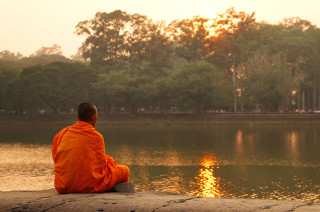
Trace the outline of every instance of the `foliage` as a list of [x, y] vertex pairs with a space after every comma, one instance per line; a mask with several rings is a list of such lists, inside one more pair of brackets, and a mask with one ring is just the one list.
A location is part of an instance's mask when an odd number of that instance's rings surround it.
[[37, 65], [46, 65], [55, 62], [71, 62], [71, 60], [61, 55], [38, 55], [40, 56], [36, 56], [24, 57], [20, 59], [16, 60], [10, 60], [0, 59], [0, 67], [11, 68], [16, 68], [21, 70], [24, 68]]
[[129, 111], [133, 114], [143, 108], [151, 112], [155, 108], [165, 111], [176, 107], [181, 111], [194, 111], [203, 112], [207, 110], [223, 108], [232, 111], [230, 107], [233, 101], [233, 111], [240, 107], [248, 111], [257, 108], [267, 111], [290, 110], [298, 108], [320, 109], [320, 29], [308, 21], [297, 18], [289, 18], [278, 24], [270, 24], [256, 21], [253, 13], [237, 12], [233, 7], [214, 19], [196, 16], [191, 19], [176, 20], [166, 26], [163, 22], [154, 22], [146, 16], [138, 14], [129, 14], [120, 10], [109, 12], [99, 12], [91, 19], [79, 22], [76, 28], [76, 34], [87, 36], [76, 55], [72, 56], [72, 60], [62, 56], [61, 46], [42, 47], [29, 57], [24, 57], [19, 53], [13, 53], [7, 50], [0, 51], [0, 108], [23, 113], [37, 113], [41, 110], [52, 113], [69, 112], [83, 101], [90, 101], [96, 104], [101, 111], [110, 112]]
[[219, 71], [214, 67], [208, 63], [204, 62], [197, 63], [192, 63], [186, 66], [179, 70], [176, 70], [170, 77], [168, 85], [169, 85], [171, 97], [174, 103], [182, 109], [185, 110], [187, 109], [192, 110], [196, 109], [199, 113], [205, 108], [210, 108], [210, 106], [223, 106], [223, 104], [227, 103], [227, 99], [228, 93], [230, 96], [230, 89], [226, 86], [225, 74]]
[[62, 55], [62, 50], [60, 46], [56, 44], [51, 45], [53, 46], [47, 47], [42, 47], [39, 49], [33, 54], [31, 56], [49, 55]]
[[91, 83], [95, 80], [95, 76], [92, 70], [91, 70], [85, 65], [78, 63], [68, 63], [56, 62], [43, 66], [38, 65], [36, 66], [32, 66], [24, 69], [19, 76], [9, 84], [10, 90], [8, 93], [7, 102], [7, 107], [20, 112], [28, 111], [29, 112], [36, 112], [41, 109], [46, 108], [55, 113], [62, 111], [67, 111], [77, 106], [77, 102], [85, 101], [89, 99], [89, 90]]
[[246, 77], [242, 81], [245, 86], [243, 93], [244, 96], [249, 98], [254, 105], [258, 104], [262, 106], [262, 109], [269, 109], [272, 111], [276, 111], [281, 105], [283, 101], [288, 101], [293, 91], [297, 89], [298, 83], [297, 78], [292, 71], [291, 67], [287, 65], [286, 55], [282, 54], [275, 55], [271, 57], [265, 54], [258, 52], [256, 52], [250, 60], [246, 64]]
[[101, 97], [109, 100], [110, 109], [115, 106], [119, 108], [120, 107], [124, 107], [128, 109], [131, 113], [135, 113], [138, 107], [144, 107], [148, 106], [148, 102], [151, 98], [153, 93], [154, 87], [152, 83], [151, 78], [145, 75], [141, 75], [124, 71], [113, 71], [107, 74], [100, 75], [99, 80], [93, 85], [95, 90], [100, 92]]
[[177, 43], [176, 51], [177, 55], [184, 58], [190, 62], [196, 62], [201, 60], [205, 60], [213, 51], [213, 46], [212, 37], [209, 32], [206, 28], [205, 23], [209, 21], [209, 19], [200, 17], [196, 15], [192, 20], [189, 19], [185, 19], [181, 21], [177, 20], [171, 23], [171, 27], [173, 32], [174, 39]]
[[0, 58], [6, 60], [17, 60], [22, 58], [24, 56], [21, 53], [17, 52], [18, 53], [13, 53], [7, 50], [4, 50], [0, 52]]
[[16, 79], [19, 74], [19, 69], [16, 68], [0, 67], [0, 109], [4, 107], [6, 103], [7, 95], [10, 83]]

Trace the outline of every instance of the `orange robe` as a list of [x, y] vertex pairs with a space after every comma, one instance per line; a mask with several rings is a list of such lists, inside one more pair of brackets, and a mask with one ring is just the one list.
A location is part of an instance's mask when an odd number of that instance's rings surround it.
[[121, 165], [117, 165], [113, 158], [105, 154], [105, 148], [103, 136], [98, 132], [97, 132], [93, 126], [86, 122], [78, 121], [73, 125], [62, 129], [54, 138], [52, 149], [52, 155], [54, 162], [55, 179], [54, 184], [58, 193], [70, 193], [81, 192], [85, 193], [109, 191], [113, 189], [114, 185], [119, 182], [121, 183], [128, 182], [129, 170], [127, 166]]

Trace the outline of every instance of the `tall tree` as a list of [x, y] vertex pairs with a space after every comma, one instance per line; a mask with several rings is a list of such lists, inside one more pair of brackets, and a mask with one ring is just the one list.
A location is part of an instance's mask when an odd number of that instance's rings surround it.
[[280, 54], [272, 56], [268, 56], [267, 54], [259, 52], [255, 52], [252, 57], [246, 63], [245, 76], [241, 80], [244, 85], [244, 89], [243, 94], [249, 101], [250, 99], [253, 108], [258, 109], [260, 105], [264, 111], [271, 111], [275, 112], [281, 108], [284, 109], [285, 105], [281, 103], [289, 102], [292, 92], [296, 90], [298, 86], [298, 79], [296, 75], [292, 72], [292, 68], [287, 62], [285, 53]]
[[167, 74], [165, 69], [172, 69], [172, 63], [171, 59], [174, 51], [173, 43], [167, 35], [169, 29], [165, 27], [164, 23], [160, 22], [155, 24], [153, 23], [149, 23], [149, 37], [145, 45], [145, 56], [144, 58], [152, 72], [153, 77], [163, 76]]
[[216, 32], [219, 36], [219, 38], [216, 42], [218, 43], [227, 44], [216, 48], [216, 55], [224, 55], [225, 58], [228, 58], [232, 65], [229, 67], [232, 72], [233, 77], [234, 97], [234, 112], [237, 112], [237, 104], [238, 90], [237, 79], [238, 77], [236, 72], [237, 68], [240, 64], [245, 62], [247, 58], [242, 55], [243, 49], [246, 48], [246, 39], [252, 27], [254, 30], [256, 27], [255, 16], [254, 18], [255, 13], [249, 14], [244, 13], [246, 12], [236, 12], [234, 8], [232, 7], [223, 14], [218, 17], [215, 24], [212, 26], [216, 28]]
[[[288, 60], [293, 66], [295, 71], [300, 73], [301, 79], [300, 87], [298, 90], [298, 95], [301, 96], [301, 108], [305, 110], [305, 99], [307, 93], [309, 97], [313, 96], [308, 93], [314, 93], [313, 100], [314, 105], [309, 105], [309, 108], [315, 109], [316, 97], [317, 71], [311, 63], [315, 62], [315, 58], [313, 54], [317, 50], [313, 50], [316, 45], [315, 40], [311, 39], [311, 35], [309, 32], [314, 30], [316, 28], [309, 21], [303, 20], [297, 17], [285, 19], [280, 25], [283, 27], [286, 34], [286, 47], [288, 56]], [[313, 83], [314, 90], [310, 90]], [[310, 61], [313, 60], [313, 62]]]
[[8, 108], [22, 112], [26, 111], [27, 112], [34, 113], [41, 109], [47, 109], [55, 113], [58, 113], [64, 111], [68, 112], [72, 108], [76, 107], [79, 101], [89, 101], [89, 92], [92, 82], [95, 81], [95, 73], [85, 65], [80, 63], [70, 63], [56, 62], [44, 66], [38, 65], [25, 68], [24, 69], [19, 76], [8, 85], [7, 97], [8, 101]]
[[200, 62], [198, 63], [191, 63], [185, 66], [181, 69], [177, 70], [170, 76], [168, 84], [170, 89], [170, 95], [174, 103], [182, 109], [189, 109], [193, 110], [195, 109], [199, 112], [203, 111], [204, 108], [209, 108], [213, 106], [218, 107], [223, 105], [228, 102], [228, 95], [230, 90], [225, 82], [225, 73], [217, 70], [217, 68], [206, 62]]
[[78, 24], [76, 27], [76, 31], [77, 35], [83, 35], [88, 36], [82, 45], [83, 58], [90, 59], [92, 65], [100, 66], [117, 62], [122, 57], [125, 55], [125, 40], [124, 38], [127, 32], [126, 25], [130, 19], [127, 13], [120, 10], [116, 10], [110, 13], [102, 12], [96, 13], [93, 19], [80, 22]]
[[111, 112], [115, 112], [112, 110], [117, 107], [117, 108], [124, 107], [129, 109], [131, 113], [135, 113], [138, 108], [148, 106], [152, 97], [154, 89], [153, 83], [151, 78], [145, 75], [143, 75], [126, 71], [112, 71], [107, 74], [104, 74], [93, 86], [97, 89], [101, 91], [100, 97], [104, 97], [108, 98], [108, 102]]
[[190, 62], [196, 62], [201, 60], [205, 60], [209, 55], [213, 53], [213, 47], [212, 36], [207, 29], [206, 24], [209, 20], [208, 18], [204, 18], [199, 16], [195, 16], [192, 20], [190, 19], [186, 19], [179, 21], [177, 20], [172, 22], [170, 25], [173, 31], [173, 36], [176, 43], [176, 51], [177, 55], [184, 58]]
[[137, 14], [132, 14], [134, 15], [129, 15], [129, 21], [126, 34], [124, 38], [125, 40], [125, 46], [126, 46], [125, 50], [128, 56], [128, 68], [131, 70], [135, 68], [134, 66], [136, 65], [140, 65], [144, 57], [146, 43], [149, 38], [149, 26], [152, 22], [145, 16]]
[[313, 100], [312, 109], [320, 109], [320, 57], [320, 29], [318, 28], [311, 28], [307, 30], [309, 47], [310, 47], [307, 52], [307, 59], [306, 68], [312, 72], [313, 77]]

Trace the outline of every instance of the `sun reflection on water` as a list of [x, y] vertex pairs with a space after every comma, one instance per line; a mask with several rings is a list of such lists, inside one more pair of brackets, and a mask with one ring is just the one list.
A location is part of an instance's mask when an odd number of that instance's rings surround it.
[[215, 168], [219, 168], [218, 165], [219, 165], [217, 160], [215, 156], [205, 156], [201, 161], [201, 165], [204, 167], [199, 170], [199, 174], [196, 176], [197, 184], [199, 187], [197, 190], [197, 196], [210, 197], [220, 197], [221, 195], [220, 180], [220, 178], [215, 176]]
[[288, 134], [287, 139], [287, 143], [288, 141], [287, 147], [292, 158], [294, 163], [297, 163], [299, 154], [298, 147], [298, 135], [296, 131], [292, 131]]

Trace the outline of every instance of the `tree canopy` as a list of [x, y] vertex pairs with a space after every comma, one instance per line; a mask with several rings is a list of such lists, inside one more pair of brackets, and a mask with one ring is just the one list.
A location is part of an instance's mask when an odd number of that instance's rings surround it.
[[271, 24], [256, 21], [254, 13], [248, 14], [231, 8], [213, 19], [196, 16], [191, 19], [176, 20], [171, 23], [156, 22], [141, 14], [132, 14], [119, 10], [111, 12], [98, 12], [92, 19], [81, 21], [76, 25], [76, 35], [85, 36], [85, 40], [76, 55], [69, 59], [62, 55], [61, 47], [56, 44], [50, 47], [42, 47], [29, 57], [24, 57], [20, 54], [4, 50], [0, 52], [0, 110], [15, 111], [19, 113], [37, 113], [44, 110], [49, 113], [71, 112], [81, 101], [92, 101], [104, 112], [135, 112], [159, 110], [165, 112], [174, 109], [183, 112], [203, 112], [221, 109], [233, 112], [259, 110], [270, 112], [279, 111], [292, 111], [296, 109], [309, 110], [320, 110], [320, 29], [308, 21], [295, 17], [286, 19], [278, 24]]

